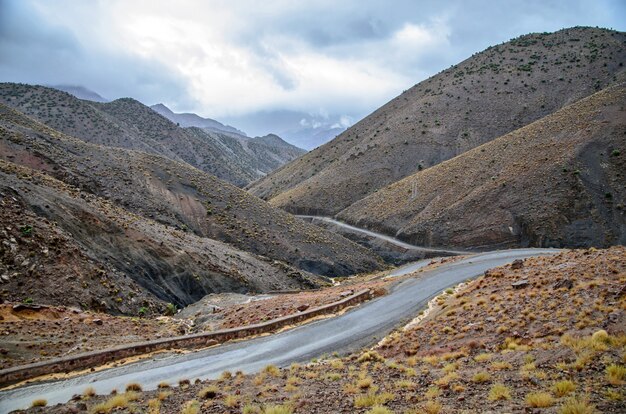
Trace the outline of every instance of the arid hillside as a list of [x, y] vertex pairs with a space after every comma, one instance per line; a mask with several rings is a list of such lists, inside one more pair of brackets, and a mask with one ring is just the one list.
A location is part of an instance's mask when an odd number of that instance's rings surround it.
[[147, 312], [162, 312], [167, 302], [182, 306], [195, 302], [207, 294], [218, 292], [259, 292], [271, 290], [311, 288], [317, 286], [319, 278], [285, 264], [238, 250], [232, 246], [163, 225], [130, 212], [108, 201], [31, 169], [0, 160], [0, 191], [2, 195], [2, 238], [0, 271], [3, 275], [4, 301], [21, 302], [28, 299], [36, 303], [71, 306], [114, 313], [137, 314], [143, 306]]
[[223, 241], [239, 249], [291, 264], [303, 270], [326, 275], [345, 275], [378, 269], [383, 263], [369, 251], [342, 237], [296, 218], [229, 184], [188, 165], [155, 155], [85, 143], [50, 128], [0, 104], [0, 156], [7, 161], [33, 168], [94, 196], [101, 197], [134, 214], [195, 235]]
[[626, 83], [606, 89], [533, 123], [454, 158], [401, 180], [354, 204], [338, 215], [343, 220], [383, 231], [419, 245], [434, 245], [491, 248], [514, 246], [576, 247], [587, 246], [607, 246], [626, 243]]
[[590, 28], [571, 28], [552, 33], [530, 34], [487, 49], [409, 89], [331, 141], [251, 185], [250, 191], [277, 206], [296, 213], [334, 215], [360, 199], [402, 178], [451, 158], [548, 115], [607, 86], [625, 79], [626, 33]]
[[0, 83], [0, 102], [32, 117], [56, 130], [88, 142], [108, 146], [139, 150], [148, 153], [164, 156], [173, 160], [187, 163], [238, 186], [243, 186], [263, 176], [269, 172], [302, 155], [305, 151], [290, 145], [279, 138], [261, 146], [256, 145], [258, 140], [238, 136], [234, 138], [227, 133], [191, 128], [182, 128], [143, 104], [131, 98], [125, 98], [103, 103], [81, 100], [67, 93], [47, 87], [10, 83]]

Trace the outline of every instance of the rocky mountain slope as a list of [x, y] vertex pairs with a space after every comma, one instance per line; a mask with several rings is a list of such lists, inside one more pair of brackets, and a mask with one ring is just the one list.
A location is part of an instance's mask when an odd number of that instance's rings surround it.
[[160, 102], [159, 104], [151, 105], [150, 108], [159, 114], [182, 127], [195, 127], [208, 129], [217, 132], [224, 132], [233, 133], [245, 136], [247, 135], [243, 132], [229, 125], [225, 125], [218, 121], [209, 118], [205, 118], [193, 113], [175, 113], [169, 108]]
[[436, 245], [491, 248], [514, 246], [607, 246], [626, 243], [626, 83], [611, 87], [570, 105], [542, 119], [447, 161], [403, 179], [357, 202], [338, 215], [343, 220], [383, 231], [419, 245]]
[[594, 28], [571, 28], [552, 33], [530, 34], [490, 48], [412, 87], [331, 141], [253, 184], [249, 191], [291, 212], [332, 215], [381, 188], [409, 175], [444, 161], [539, 119], [626, 77], [623, 64], [626, 60], [626, 33]]
[[266, 203], [231, 185], [186, 164], [155, 155], [86, 143], [49, 128], [5, 106], [0, 105], [0, 124], [2, 135], [0, 139], [0, 158], [41, 171], [67, 184], [104, 199], [137, 215], [195, 235], [223, 241], [239, 249], [289, 263], [304, 270], [327, 275], [344, 275], [377, 269], [382, 262], [369, 251], [342, 237], [300, 220], [282, 211], [274, 209]]
[[[39, 303], [76, 306], [111, 312], [136, 313], [143, 306], [152, 310], [163, 308], [163, 301], [182, 306], [195, 302], [207, 294], [217, 292], [241, 292], [309, 288], [317, 285], [318, 279], [285, 264], [238, 250], [232, 246], [169, 227], [134, 214], [94, 195], [67, 185], [45, 174], [8, 162], [0, 161], [1, 192], [7, 195], [2, 199], [14, 209], [3, 212], [3, 223], [18, 240], [4, 247], [1, 267], [9, 277], [5, 282], [8, 292], [2, 299], [17, 302], [30, 298]], [[28, 163], [36, 160], [20, 153], [18, 161]], [[32, 245], [40, 240], [40, 248]], [[31, 229], [27, 235], [23, 228]]]
[[236, 185], [243, 186], [261, 177], [275, 168], [302, 155], [303, 151], [284, 142], [279, 145], [267, 145], [251, 149], [244, 143], [245, 139], [233, 138], [223, 133], [180, 127], [134, 99], [125, 98], [105, 103], [91, 102], [78, 99], [67, 93], [46, 87], [2, 82], [0, 86], [0, 102], [12, 107], [61, 132], [95, 144], [138, 150], [167, 157], [173, 160], [184, 162]]

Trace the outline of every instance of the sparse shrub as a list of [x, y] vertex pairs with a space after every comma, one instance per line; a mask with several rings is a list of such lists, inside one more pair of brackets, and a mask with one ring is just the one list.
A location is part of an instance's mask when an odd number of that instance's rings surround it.
[[557, 381], [552, 387], [552, 390], [557, 397], [562, 397], [567, 395], [574, 391], [576, 388], [576, 386], [572, 381], [568, 380]]
[[223, 371], [220, 377], [220, 381], [221, 379], [222, 381], [232, 379], [233, 376], [231, 372], [226, 370], [227, 371]]
[[393, 412], [387, 408], [379, 405], [376, 405], [366, 412], [366, 414], [393, 414]]
[[83, 398], [87, 399], [95, 396], [96, 394], [96, 390], [92, 387], [87, 387], [83, 392], [82, 394]]
[[198, 402], [194, 400], [190, 400], [192, 401], [188, 401], [182, 406], [180, 414], [198, 414], [200, 410], [200, 406]]
[[416, 385], [414, 382], [406, 380], [400, 380], [395, 383], [396, 388], [401, 389], [415, 389]]
[[534, 408], [543, 408], [552, 406], [554, 403], [554, 399], [549, 393], [543, 392], [531, 392], [525, 396], [525, 401], [528, 406]]
[[626, 366], [616, 364], [612, 364], [606, 367], [606, 376], [609, 383], [613, 385], [622, 385], [626, 376]]
[[488, 353], [482, 353], [475, 356], [474, 359], [475, 362], [483, 362], [487, 361], [491, 359], [493, 355]]
[[488, 396], [489, 400], [493, 401], [504, 400], [508, 400], [511, 398], [510, 389], [501, 383], [495, 383], [491, 388]]
[[362, 354], [357, 360], [359, 363], [371, 361], [380, 362], [384, 361], [384, 358], [379, 354], [375, 351], [367, 351]]
[[31, 406], [34, 407], [45, 407], [47, 404], [47, 400], [45, 399], [36, 399], [32, 401]]
[[161, 402], [159, 399], [150, 399], [148, 402], [148, 414], [160, 414]]
[[189, 379], [182, 379], [178, 381], [179, 387], [184, 388], [182, 389], [189, 387], [190, 385], [191, 384]]
[[379, 405], [384, 404], [394, 398], [393, 394], [386, 392], [378, 394], [373, 392], [369, 392], [369, 393], [355, 397], [354, 405], [356, 408], [371, 407], [375, 405]]
[[158, 384], [157, 388], [160, 389], [166, 389], [170, 388], [170, 385], [166, 382], [162, 382]]
[[171, 391], [160, 391], [159, 393], [158, 391], [157, 398], [161, 401], [162, 401], [168, 398], [172, 393]]
[[128, 392], [130, 391], [141, 392], [142, 390], [142, 388], [140, 384], [138, 383], [129, 383], [126, 387], [126, 391]]
[[263, 370], [263, 372], [271, 376], [276, 377], [280, 376], [280, 372], [279, 368], [274, 365], [267, 365]]
[[495, 370], [501, 370], [512, 369], [512, 365], [510, 363], [502, 361], [495, 361], [491, 364], [491, 368]]
[[481, 371], [473, 375], [472, 380], [472, 382], [477, 383], [484, 383], [490, 381], [491, 377], [489, 373], [485, 371]]
[[242, 410], [242, 414], [261, 414], [262, 412], [260, 407], [256, 405], [248, 404], [246, 404], [243, 408]]
[[357, 382], [357, 387], [361, 389], [365, 389], [371, 387], [373, 381], [371, 377], [361, 377]]
[[112, 410], [116, 408], [123, 408], [127, 407], [130, 400], [128, 394], [116, 394], [103, 403], [98, 404], [91, 409], [91, 414], [107, 414]]
[[434, 399], [441, 395], [441, 390], [439, 387], [435, 386], [430, 386], [432, 387], [429, 387], [425, 394], [425, 398], [431, 400], [429, 399]]
[[218, 389], [216, 386], [212, 385], [213, 386], [208, 386], [202, 389], [198, 392], [198, 398], [203, 399], [211, 399], [215, 398], [218, 394]]
[[595, 414], [596, 412], [595, 407], [589, 403], [588, 398], [584, 396], [575, 396], [567, 399], [564, 403], [559, 409], [559, 414]]
[[330, 366], [334, 369], [343, 369], [344, 367], [344, 365], [341, 359], [335, 359], [331, 361], [330, 362]]
[[293, 414], [293, 408], [289, 405], [270, 405], [272, 406], [268, 406], [263, 410], [263, 414]]
[[27, 237], [31, 236], [33, 231], [33, 227], [30, 225], [22, 225], [24, 226], [20, 226], [19, 229], [20, 232], [23, 237]]
[[224, 404], [226, 407], [233, 408], [239, 405], [239, 401], [237, 396], [233, 395], [227, 395], [224, 399]]
[[621, 152], [619, 151], [621, 150], [615, 149], [611, 152], [612, 157], [613, 156], [619, 156]]
[[439, 414], [442, 410], [442, 405], [438, 402], [430, 400], [426, 402], [425, 402], [422, 407], [422, 412], [426, 414]]
[[168, 303], [165, 308], [164, 315], [168, 316], [172, 316], [176, 314], [177, 309], [176, 305], [172, 304], [173, 303]]

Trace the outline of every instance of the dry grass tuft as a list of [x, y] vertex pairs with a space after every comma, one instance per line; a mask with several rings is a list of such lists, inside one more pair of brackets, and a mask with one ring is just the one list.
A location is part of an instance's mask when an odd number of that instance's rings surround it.
[[561, 397], [566, 396], [572, 392], [576, 389], [576, 384], [569, 380], [563, 380], [557, 382], [552, 385], [552, 390], [556, 397]]
[[32, 401], [31, 406], [34, 407], [45, 407], [47, 404], [47, 400], [45, 399], [36, 399]]
[[140, 384], [138, 383], [129, 383], [126, 387], [126, 391], [128, 392], [130, 391], [141, 392], [142, 390], [142, 388]]
[[488, 372], [484, 371], [482, 371], [473, 375], [472, 380], [472, 382], [477, 383], [485, 383], [490, 381], [491, 380], [491, 376]]
[[181, 410], [180, 414], [198, 414], [200, 411], [200, 405], [197, 401], [193, 400], [184, 403], [181, 409]]
[[583, 396], [574, 396], [567, 399], [563, 405], [559, 408], [558, 414], [594, 414], [597, 412], [594, 405], [590, 404], [587, 397]]
[[525, 396], [525, 401], [528, 406], [532, 408], [542, 408], [549, 407], [554, 405], [554, 399], [549, 393], [543, 392], [531, 392]]
[[612, 385], [620, 385], [624, 384], [624, 380], [626, 379], [626, 366], [616, 364], [612, 364], [606, 367], [606, 373], [607, 381]]
[[354, 405], [356, 408], [371, 407], [377, 405], [382, 405], [396, 397], [392, 394], [387, 392], [376, 394], [378, 393], [370, 392], [369, 393], [355, 397]]
[[491, 388], [488, 397], [488, 399], [492, 401], [507, 400], [511, 399], [510, 389], [501, 383], [495, 383]]

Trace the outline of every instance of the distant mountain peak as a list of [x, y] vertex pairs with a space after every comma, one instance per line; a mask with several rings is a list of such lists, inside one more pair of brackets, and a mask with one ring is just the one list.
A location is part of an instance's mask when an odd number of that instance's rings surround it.
[[50, 87], [66, 92], [80, 99], [104, 103], [111, 101], [107, 99], [96, 92], [87, 88], [83, 86], [77, 85], [50, 85]]
[[175, 113], [163, 103], [159, 103], [154, 105], [150, 106], [151, 109], [173, 122], [182, 127], [193, 127], [204, 128], [218, 132], [225, 132], [238, 134], [243, 136], [247, 136], [246, 133], [231, 126], [222, 124], [221, 122], [208, 118], [202, 117], [194, 113]]

